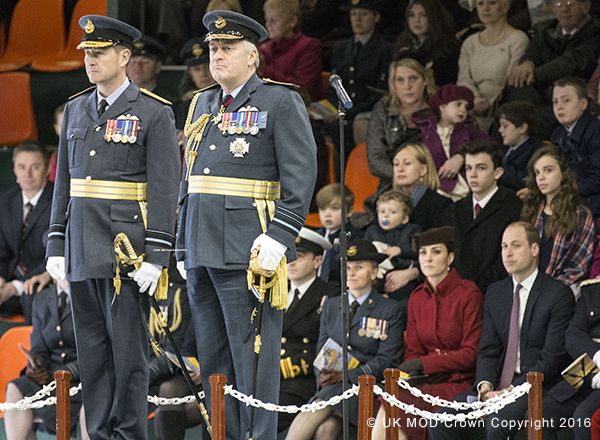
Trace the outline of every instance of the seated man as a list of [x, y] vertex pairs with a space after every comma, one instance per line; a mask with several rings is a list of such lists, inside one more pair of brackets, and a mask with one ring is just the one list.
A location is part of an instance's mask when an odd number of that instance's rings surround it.
[[[72, 386], [76, 386], [79, 381], [78, 365], [69, 295], [68, 282], [64, 278], [33, 297], [33, 327], [30, 352], [36, 365], [28, 364], [23, 375], [9, 383], [6, 390], [6, 402], [16, 402], [27, 396], [32, 396], [52, 381], [56, 370], [68, 370], [73, 374]], [[20, 411], [16, 410], [5, 412], [5, 429], [7, 438], [13, 440], [24, 440], [35, 438], [34, 430], [54, 434], [56, 425], [56, 409], [53, 405], [37, 409]], [[81, 396], [81, 391], [71, 398], [70, 410], [71, 436], [75, 435], [75, 428], [79, 419], [84, 440], [89, 438], [86, 433]], [[33, 426], [38, 418], [42, 421], [37, 427]]]
[[552, 83], [565, 76], [578, 76], [588, 80], [594, 70], [600, 50], [600, 21], [589, 15], [591, 0], [550, 0], [551, 13], [557, 18], [542, 22], [534, 28], [534, 36], [520, 63], [512, 69], [507, 80], [509, 87], [505, 91], [505, 101], [522, 100], [529, 101], [540, 108], [541, 122], [540, 133], [547, 133], [557, 124], [550, 107]]
[[23, 295], [26, 281], [34, 276], [45, 272], [45, 248], [42, 240], [49, 228], [53, 186], [48, 181], [48, 156], [43, 145], [33, 141], [27, 141], [17, 146], [13, 153], [13, 170], [18, 185], [0, 194], [0, 205], [3, 209], [0, 213], [0, 305], [0, 314], [7, 315], [24, 312], [27, 322], [31, 324], [31, 296]]
[[[483, 326], [476, 369], [475, 386], [479, 399], [484, 401], [525, 382], [528, 371], [536, 371], [544, 374], [544, 390], [550, 389], [560, 379], [560, 372], [570, 362], [565, 347], [565, 331], [573, 314], [574, 304], [573, 294], [567, 286], [537, 270], [540, 247], [538, 233], [534, 227], [524, 222], [514, 222], [506, 228], [502, 237], [502, 260], [509, 277], [490, 285], [485, 298]], [[504, 440], [508, 437], [512, 438], [517, 432], [517, 423], [507, 423], [507, 421], [521, 421], [527, 418], [527, 396], [525, 395], [487, 418], [480, 426], [485, 426], [487, 440]], [[449, 423], [429, 427], [431, 439], [463, 439], [466, 428]], [[461, 395], [454, 400], [466, 400], [467, 395]]]
[[[327, 298], [339, 294], [339, 288], [323, 281], [317, 277], [317, 272], [323, 260], [323, 252], [332, 248], [330, 242], [318, 233], [303, 227], [296, 241], [297, 259], [287, 265], [290, 287], [288, 295], [288, 307], [285, 312], [283, 320], [282, 344], [280, 365], [281, 369], [281, 378], [279, 400], [280, 405], [301, 405], [307, 402], [316, 391], [316, 381], [313, 365], [316, 354], [316, 347], [319, 334], [319, 326], [320, 316]], [[295, 415], [287, 413], [279, 413], [278, 422], [278, 433], [287, 430]]]

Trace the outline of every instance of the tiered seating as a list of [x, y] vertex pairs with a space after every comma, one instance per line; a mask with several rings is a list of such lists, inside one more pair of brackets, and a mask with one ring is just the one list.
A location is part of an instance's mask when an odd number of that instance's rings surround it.
[[347, 162], [345, 172], [346, 186], [351, 189], [355, 196], [354, 209], [354, 213], [364, 212], [364, 200], [376, 192], [379, 182], [378, 178], [372, 175], [368, 167], [366, 147], [366, 143], [356, 145], [351, 152]]
[[0, 357], [3, 361], [0, 364], [0, 402], [5, 402], [5, 390], [8, 383], [12, 380], [19, 376], [20, 371], [25, 367], [27, 361], [24, 355], [18, 347], [19, 342], [28, 349], [30, 348], [30, 337], [32, 330], [32, 326], [20, 326], [14, 327], [5, 332], [0, 339]]
[[7, 73], [0, 73], [0, 100], [3, 104], [0, 108], [0, 145], [15, 145], [26, 140], [37, 139], [37, 130], [30, 90], [30, 74], [23, 72], [9, 72]]

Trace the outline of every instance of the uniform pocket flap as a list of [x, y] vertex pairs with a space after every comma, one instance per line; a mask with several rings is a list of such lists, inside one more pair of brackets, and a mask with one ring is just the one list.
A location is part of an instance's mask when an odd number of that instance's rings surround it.
[[85, 138], [87, 129], [85, 128], [70, 128], [67, 133], [67, 140], [83, 139]]
[[130, 205], [123, 205], [119, 204], [117, 205], [112, 205], [110, 211], [111, 216], [111, 220], [115, 221], [126, 222], [130, 222], [134, 223], [143, 221], [142, 217], [140, 213], [139, 207]]
[[225, 196], [225, 208], [229, 210], [240, 209], [251, 209], [256, 210], [256, 205], [254, 199], [247, 197]]

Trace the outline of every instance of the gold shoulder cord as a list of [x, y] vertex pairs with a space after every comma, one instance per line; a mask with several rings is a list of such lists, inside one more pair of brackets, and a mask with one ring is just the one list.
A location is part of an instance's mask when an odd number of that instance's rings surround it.
[[186, 172], [185, 179], [189, 180], [198, 152], [199, 145], [202, 139], [205, 129], [209, 122], [211, 114], [207, 113], [202, 114], [196, 121], [192, 123], [192, 120], [197, 103], [202, 93], [196, 93], [192, 99], [187, 116], [184, 129], [184, 133], [188, 140], [186, 145], [185, 154]]

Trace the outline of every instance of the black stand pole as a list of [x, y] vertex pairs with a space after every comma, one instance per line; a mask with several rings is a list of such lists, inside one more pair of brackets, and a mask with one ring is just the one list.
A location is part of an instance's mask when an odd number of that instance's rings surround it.
[[[339, 241], [340, 271], [340, 285], [341, 293], [340, 297], [342, 309], [343, 322], [342, 337], [343, 368], [342, 372], [343, 392], [347, 390], [349, 385], [348, 376], [348, 341], [350, 324], [349, 321], [349, 309], [346, 269], [348, 233], [345, 228], [347, 215], [345, 200], [345, 113], [341, 103], [338, 104], [339, 127], [339, 138], [340, 192], [341, 220], [341, 225]], [[342, 401], [343, 407], [343, 423], [342, 436], [343, 440], [348, 440], [349, 436], [349, 416], [348, 399]]]

